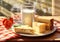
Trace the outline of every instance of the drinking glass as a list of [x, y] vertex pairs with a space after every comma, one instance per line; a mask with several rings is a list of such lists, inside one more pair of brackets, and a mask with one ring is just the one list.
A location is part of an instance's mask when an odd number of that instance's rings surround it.
[[32, 23], [34, 20], [35, 9], [34, 4], [28, 3], [24, 3], [22, 6], [22, 22], [25, 26], [26, 25], [32, 26]]

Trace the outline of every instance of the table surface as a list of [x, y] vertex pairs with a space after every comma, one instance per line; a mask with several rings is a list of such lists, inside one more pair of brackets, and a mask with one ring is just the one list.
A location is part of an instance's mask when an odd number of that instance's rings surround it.
[[43, 37], [23, 37], [23, 36], [13, 39], [7, 41], [13, 42], [11, 41], [56, 41], [60, 40], [60, 32], [56, 31], [54, 33]]

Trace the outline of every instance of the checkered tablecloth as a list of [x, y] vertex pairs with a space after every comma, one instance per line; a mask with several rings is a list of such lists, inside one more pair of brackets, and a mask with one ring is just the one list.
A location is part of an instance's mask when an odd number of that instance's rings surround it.
[[60, 31], [60, 21], [54, 20], [54, 27], [58, 28], [57, 29], [57, 31]]
[[3, 26], [0, 26], [0, 41], [5, 41], [9, 39], [17, 37], [18, 35], [13, 32], [14, 31], [8, 30]]
[[12, 38], [16, 38], [18, 35], [11, 30], [8, 30], [4, 27], [3, 23], [2, 23], [5, 18], [1, 17], [0, 18], [0, 42], [5, 41]]

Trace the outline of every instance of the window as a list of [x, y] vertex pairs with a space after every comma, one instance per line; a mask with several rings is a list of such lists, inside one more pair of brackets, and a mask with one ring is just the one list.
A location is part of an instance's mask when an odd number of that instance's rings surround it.
[[[38, 15], [41, 15], [41, 16], [52, 16], [53, 14], [52, 10], [54, 9], [52, 7], [53, 7], [52, 4], [53, 4], [53, 1], [52, 0], [37, 0], [37, 4], [38, 6], [37, 6], [38, 12], [37, 13]], [[42, 12], [44, 12], [42, 13]], [[43, 13], [45, 13], [43, 14]], [[41, 14], [40, 13], [41, 13]]]
[[[52, 16], [53, 12], [52, 11], [53, 11], [54, 6], [53, 6], [53, 0], [0, 0], [0, 6], [1, 6], [0, 9], [1, 10], [1, 7], [4, 8], [5, 11], [8, 11], [8, 13], [6, 13], [8, 15], [10, 14], [11, 15], [11, 13], [13, 13], [13, 12], [11, 12], [11, 8], [12, 10], [16, 10], [17, 11], [18, 10], [18, 12], [20, 12], [20, 8], [17, 8], [20, 7], [20, 5], [26, 3], [27, 1], [33, 2], [34, 3], [35, 2], [36, 3], [36, 7], [35, 7], [37, 11], [36, 12], [38, 15], [41, 15], [41, 16]], [[17, 7], [14, 8], [14, 4], [19, 4], [19, 5], [17, 5]], [[8, 14], [8, 13], [10, 13]], [[16, 5], [15, 6], [16, 6]], [[13, 8], [13, 9], [12, 8]], [[43, 13], [42, 13], [43, 12]]]

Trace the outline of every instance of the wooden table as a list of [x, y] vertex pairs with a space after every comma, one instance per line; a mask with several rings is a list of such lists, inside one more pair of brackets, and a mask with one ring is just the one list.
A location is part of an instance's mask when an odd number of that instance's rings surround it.
[[42, 37], [24, 37], [22, 36], [15, 39], [8, 40], [7, 42], [10, 42], [8, 41], [13, 42], [26, 41], [24, 42], [29, 41], [59, 41], [60, 39], [60, 32], [57, 31], [52, 34]]

